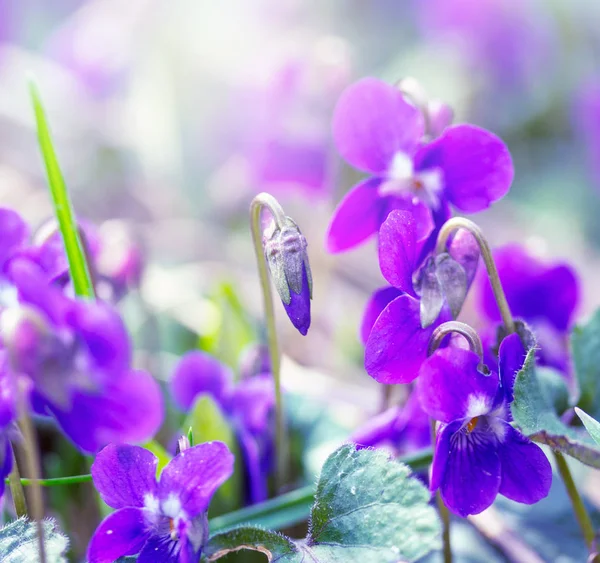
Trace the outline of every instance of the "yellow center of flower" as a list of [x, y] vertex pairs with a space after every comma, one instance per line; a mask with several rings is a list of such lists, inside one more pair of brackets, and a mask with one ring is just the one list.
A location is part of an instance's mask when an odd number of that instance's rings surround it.
[[478, 421], [478, 417], [473, 417], [467, 424], [467, 430], [469, 433], [473, 431], [477, 425]]
[[174, 541], [178, 541], [179, 537], [178, 532], [175, 527], [174, 519], [170, 518], [169, 521], [169, 528], [171, 539]]

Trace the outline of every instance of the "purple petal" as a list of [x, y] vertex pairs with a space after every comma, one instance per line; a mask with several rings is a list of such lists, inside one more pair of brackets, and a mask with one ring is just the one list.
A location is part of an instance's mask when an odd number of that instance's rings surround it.
[[505, 436], [498, 449], [498, 454], [501, 464], [501, 482], [499, 492], [503, 495], [515, 501], [526, 504], [534, 504], [548, 495], [552, 481], [552, 471], [551, 466], [546, 456], [540, 447], [532, 442], [506, 422], [502, 422], [505, 432]]
[[155, 495], [157, 486], [156, 475], [158, 460], [150, 451], [138, 446], [109, 444], [97, 454], [91, 469], [94, 484], [104, 502], [115, 509], [130, 507], [144, 507], [144, 497], [149, 494]]
[[485, 427], [481, 431], [477, 428], [470, 433], [464, 428], [455, 432], [450, 440], [450, 449], [440, 487], [441, 495], [444, 502], [451, 511], [463, 517], [481, 512], [492, 504], [498, 493], [501, 481], [501, 466], [497, 451], [497, 440], [495, 434]]
[[144, 511], [138, 508], [123, 508], [106, 517], [96, 530], [89, 544], [87, 555], [89, 563], [103, 563], [112, 562], [123, 556], [134, 555], [139, 552], [150, 537], [144, 517]]
[[470, 232], [465, 229], [459, 229], [454, 236], [448, 246], [447, 250], [451, 257], [459, 263], [463, 268], [467, 277], [467, 287], [470, 287], [475, 277], [479, 261], [480, 253], [479, 247], [476, 240]]
[[371, 418], [350, 436], [349, 441], [354, 443], [359, 447], [375, 447], [384, 443], [392, 440], [395, 425], [400, 413], [400, 407], [393, 407], [378, 415]]
[[422, 408], [420, 399], [415, 389], [400, 410], [400, 415], [397, 419], [393, 429], [395, 445], [399, 455], [416, 451], [431, 445], [431, 422], [429, 417]]
[[151, 536], [144, 546], [137, 559], [137, 563], [182, 563], [180, 557], [181, 547], [180, 542], [172, 540], [169, 534], [159, 536], [155, 534]]
[[184, 355], [176, 366], [169, 384], [172, 395], [177, 405], [182, 409], [188, 411], [192, 406], [197, 396], [204, 394], [210, 394], [219, 404], [223, 402], [233, 376], [230, 369], [218, 360], [210, 355], [200, 351], [192, 351]]
[[501, 139], [486, 130], [470, 125], [456, 125], [447, 128], [440, 137], [421, 149], [417, 155], [418, 169], [438, 168], [442, 170], [444, 181], [444, 194], [453, 205], [465, 212], [476, 212], [487, 208], [492, 203], [502, 198], [508, 192], [514, 176], [513, 163], [508, 149]]
[[461, 428], [463, 424], [463, 420], [458, 420], [448, 424], [440, 426], [437, 432], [436, 442], [432, 466], [430, 485], [430, 489], [433, 493], [440, 487], [443, 481], [452, 447], [452, 438]]
[[360, 244], [377, 232], [382, 222], [386, 217], [387, 210], [386, 199], [381, 197], [377, 191], [382, 181], [377, 178], [370, 178], [359, 183], [350, 190], [342, 200], [336, 209], [331, 220], [326, 237], [326, 246], [328, 251], [332, 253], [343, 252]]
[[513, 333], [502, 340], [499, 349], [499, 371], [501, 382], [506, 399], [509, 403], [513, 401], [513, 394], [514, 382], [517, 374], [523, 366], [527, 352], [522, 344], [521, 339], [517, 333]]
[[412, 279], [415, 268], [417, 245], [415, 220], [412, 214], [406, 211], [394, 210], [388, 216], [379, 230], [379, 261], [382, 274], [389, 284], [404, 292], [414, 295]]
[[13, 464], [13, 450], [8, 436], [5, 435], [0, 438], [0, 499], [4, 493], [5, 487], [5, 480], [11, 472]]
[[421, 365], [426, 358], [429, 340], [434, 329], [442, 321], [443, 313], [436, 323], [425, 329], [421, 329], [420, 318], [420, 301], [408, 295], [402, 295], [390, 303], [378, 317], [368, 338], [365, 350], [365, 369], [374, 379], [381, 383], [408, 383], [417, 377]]
[[360, 338], [363, 345], [367, 342], [370, 333], [374, 324], [381, 313], [391, 301], [402, 295], [402, 292], [394, 287], [384, 287], [374, 292], [367, 303], [362, 318], [360, 330]]
[[274, 383], [271, 374], [262, 374], [240, 382], [234, 389], [228, 400], [229, 408], [235, 418], [243, 428], [256, 435], [261, 435], [269, 431], [271, 424], [270, 415], [272, 414], [275, 403]]
[[372, 78], [365, 78], [352, 85], [343, 92], [335, 109], [333, 120], [333, 133], [335, 144], [342, 157], [356, 168], [376, 174], [384, 174], [390, 167], [395, 154], [401, 152], [411, 155], [416, 148], [424, 133], [424, 117], [418, 108], [406, 101], [399, 89], [382, 81]]
[[200, 444], [182, 452], [170, 461], [161, 474], [159, 485], [159, 497], [163, 502], [172, 494], [176, 495], [181, 503], [182, 508], [188, 517], [192, 518], [207, 510], [211, 499], [217, 488], [229, 478], [233, 471], [234, 457], [223, 442], [209, 442]]
[[68, 410], [62, 410], [51, 404], [48, 407], [68, 437], [84, 452], [94, 453], [109, 443], [144, 442], [152, 438], [158, 430], [164, 418], [164, 406], [162, 394], [159, 385], [150, 375], [142, 371], [128, 371], [116, 375], [113, 381], [102, 394], [78, 392], [73, 394], [72, 407]]
[[28, 235], [28, 229], [27, 225], [20, 216], [13, 210], [6, 208], [0, 208], [0, 266], [3, 266], [6, 261], [13, 253], [16, 249], [24, 243]]
[[494, 373], [485, 376], [478, 370], [479, 358], [475, 353], [464, 349], [450, 346], [443, 349], [439, 349], [424, 362], [421, 368], [417, 385], [423, 409], [434, 419], [448, 423], [458, 419], [472, 418], [487, 414], [492, 410], [499, 386], [499, 377]]
[[100, 301], [77, 301], [67, 316], [67, 322], [79, 336], [96, 366], [103, 369], [119, 371], [127, 369], [131, 362], [131, 346], [127, 330], [121, 318], [115, 309], [109, 305]]
[[306, 266], [304, 263], [302, 274], [302, 289], [299, 294], [290, 289], [290, 304], [282, 303], [287, 314], [292, 323], [302, 335], [306, 335], [310, 326], [311, 320], [310, 300], [311, 302], [310, 288]]
[[246, 473], [248, 485], [248, 501], [253, 504], [266, 500], [268, 496], [266, 477], [261, 468], [260, 449], [256, 439], [248, 431], [240, 430], [237, 435], [240, 447], [244, 460], [244, 466]]

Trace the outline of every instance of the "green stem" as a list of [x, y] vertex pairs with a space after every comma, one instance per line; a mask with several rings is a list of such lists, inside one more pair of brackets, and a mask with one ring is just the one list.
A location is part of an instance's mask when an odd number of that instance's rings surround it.
[[12, 497], [17, 517], [22, 517], [27, 516], [27, 507], [23, 485], [20, 475], [15, 455], [12, 453], [13, 461], [13, 466], [8, 478], [6, 480], [10, 487]]
[[[443, 501], [439, 489], [436, 493], [436, 503], [442, 524], [443, 555], [444, 563], [452, 563], [453, 559], [451, 547], [450, 530], [450, 517], [449, 512]], [[435, 450], [436, 440], [437, 435], [436, 432], [436, 422], [433, 418], [430, 420], [431, 430], [432, 449]]]
[[267, 332], [267, 342], [275, 390], [275, 432], [277, 468], [276, 475], [276, 487], [278, 491], [285, 482], [287, 473], [287, 445], [281, 385], [280, 366], [280, 354], [276, 329], [275, 316], [273, 298], [263, 243], [263, 231], [261, 221], [261, 211], [266, 207], [272, 215], [277, 227], [281, 227], [285, 220], [285, 215], [277, 200], [267, 193], [260, 193], [252, 201], [250, 207], [250, 217], [252, 234], [264, 304], [265, 319]]
[[557, 467], [564, 483], [574, 511], [577, 520], [582, 531], [585, 543], [590, 550], [592, 549], [595, 537], [594, 527], [580, 495], [577, 489], [567, 463], [562, 454], [557, 451], [553, 451]]
[[470, 232], [476, 240], [487, 271], [495, 299], [499, 309], [507, 334], [515, 333], [515, 325], [499, 276], [492, 254], [490, 247], [479, 226], [467, 219], [462, 217], [451, 217], [442, 227], [438, 235], [436, 247], [436, 254], [440, 254], [446, 252], [446, 248], [449, 237], [455, 230], [464, 229]]
[[[315, 490], [314, 486], [307, 486], [254, 505], [215, 518], [210, 520], [210, 529], [211, 533], [221, 532], [241, 524], [259, 526], [270, 529], [281, 530], [305, 521], [309, 518], [314, 499]], [[414, 454], [398, 458], [397, 461], [405, 464], [415, 471], [427, 468], [432, 460], [432, 448], [427, 448]]]
[[[83, 474], [74, 476], [34, 480], [36, 479], [21, 478], [19, 479], [21, 486], [30, 486], [39, 485], [43, 487], [48, 487], [68, 485], [83, 483], [92, 481], [92, 474]], [[9, 479], [5, 480], [8, 484]]]

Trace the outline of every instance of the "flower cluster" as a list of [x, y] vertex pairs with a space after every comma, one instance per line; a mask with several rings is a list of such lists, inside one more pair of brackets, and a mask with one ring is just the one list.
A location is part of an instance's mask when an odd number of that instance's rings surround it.
[[[577, 277], [567, 265], [544, 265], [517, 245], [500, 249], [492, 256], [477, 226], [467, 220], [449, 221], [451, 206], [468, 213], [483, 210], [509, 192], [514, 168], [506, 145], [492, 133], [468, 124], [450, 125], [451, 112], [438, 103], [429, 102], [414, 81], [401, 81], [396, 87], [368, 77], [348, 88], [339, 101], [334, 118], [334, 137], [340, 153], [351, 164], [373, 176], [354, 186], [335, 211], [326, 239], [330, 252], [349, 250], [377, 232], [380, 271], [389, 285], [376, 291], [367, 303], [360, 331], [365, 350], [365, 371], [382, 384], [415, 384], [404, 406], [387, 409], [355, 432], [351, 439], [361, 446], [389, 446], [398, 454], [425, 447], [430, 442], [428, 418], [439, 421], [430, 486], [433, 491], [439, 489], [446, 506], [461, 516], [477, 514], [492, 504], [498, 493], [522, 503], [535, 503], [548, 494], [553, 473], [544, 452], [510, 424], [514, 381], [534, 340], [531, 329], [537, 334], [539, 361], [568, 373], [566, 335], [578, 297]], [[451, 335], [458, 324], [449, 322], [457, 318], [474, 281], [479, 295], [480, 309], [487, 323], [482, 329], [485, 344], [466, 349]], [[496, 301], [501, 288], [492, 286], [478, 266], [481, 251], [489, 271], [497, 260], [500, 281], [506, 286], [506, 300], [520, 320], [499, 328], [498, 321], [505, 320]]]

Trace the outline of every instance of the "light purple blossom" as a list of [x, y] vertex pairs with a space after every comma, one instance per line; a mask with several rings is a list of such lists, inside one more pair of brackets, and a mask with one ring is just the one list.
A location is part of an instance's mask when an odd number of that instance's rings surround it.
[[509, 404], [516, 374], [523, 364], [525, 352], [518, 335], [513, 334], [504, 339], [500, 347], [499, 372], [484, 373], [479, 369], [480, 358], [471, 351], [451, 346], [438, 350], [423, 364], [417, 383], [424, 410], [433, 418], [443, 423], [438, 432], [431, 478], [431, 491], [440, 489], [442, 498], [450, 510], [463, 517], [481, 512], [490, 506], [499, 493], [520, 503], [533, 504], [548, 495], [552, 479], [551, 466], [543, 451], [535, 444], [510, 425], [511, 418]]
[[335, 111], [333, 125], [334, 139], [339, 152], [349, 164], [372, 175], [352, 188], [335, 210], [327, 235], [327, 246], [330, 252], [341, 252], [360, 244], [376, 232], [392, 210], [399, 209], [410, 211], [414, 214], [418, 228], [417, 239], [424, 240], [449, 217], [448, 203], [465, 212], [472, 213], [485, 209], [505, 195], [509, 190], [514, 174], [512, 160], [507, 148], [499, 138], [487, 131], [472, 125], [455, 125], [447, 127], [439, 137], [428, 143], [424, 142], [425, 120], [423, 113], [405, 97], [399, 89], [374, 78], [365, 78], [351, 86], [342, 94]]
[[211, 442], [198, 445], [185, 450], [171, 460], [162, 472], [158, 481], [156, 477], [158, 460], [151, 452], [140, 447], [124, 445], [109, 445], [98, 454], [91, 468], [94, 484], [104, 502], [116, 510], [101, 523], [91, 540], [88, 550], [89, 563], [102, 563], [115, 560], [122, 556], [139, 554], [137, 561], [141, 563], [197, 563], [208, 538], [208, 525], [207, 512], [213, 493], [232, 475], [234, 459], [226, 445], [220, 442]]

